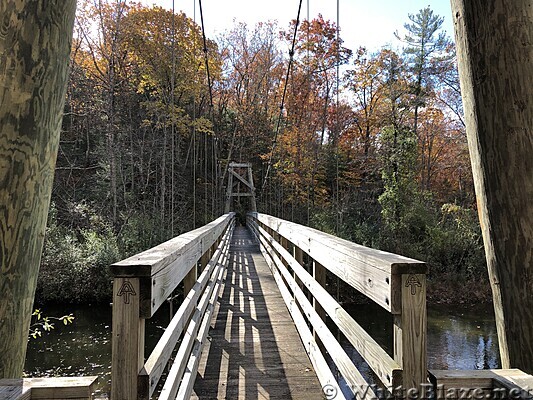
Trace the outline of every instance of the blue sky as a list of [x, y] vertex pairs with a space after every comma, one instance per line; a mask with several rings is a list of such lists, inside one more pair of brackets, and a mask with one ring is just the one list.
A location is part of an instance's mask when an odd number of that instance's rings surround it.
[[[341, 37], [345, 40], [345, 45], [353, 50], [362, 45], [375, 51], [389, 43], [394, 48], [400, 46], [393, 33], [397, 30], [401, 33], [404, 23], [408, 22], [408, 14], [416, 14], [420, 9], [429, 5], [435, 13], [445, 18], [443, 28], [453, 40], [453, 26], [451, 15], [450, 0], [339, 0], [340, 6], [340, 17]], [[204, 22], [208, 36], [212, 38], [233, 26], [233, 20], [240, 22], [245, 22], [252, 26], [259, 21], [277, 20], [281, 28], [288, 26], [290, 20], [295, 18], [297, 13], [299, 0], [202, 0], [204, 15]], [[309, 15], [311, 19], [320, 13], [327, 19], [336, 20], [336, 0], [309, 0]], [[183, 10], [192, 19], [194, 11], [194, 0], [175, 0], [175, 11]], [[172, 9], [172, 0], [141, 0], [146, 5], [156, 4], [168, 9]], [[302, 19], [307, 17], [307, 0], [303, 0], [302, 7]], [[196, 21], [200, 23], [198, 0], [196, 0]]]

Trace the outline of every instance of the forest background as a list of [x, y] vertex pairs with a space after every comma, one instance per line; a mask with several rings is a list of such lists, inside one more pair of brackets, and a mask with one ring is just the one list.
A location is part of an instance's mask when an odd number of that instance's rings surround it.
[[[295, 21], [286, 27], [270, 20], [250, 27], [241, 22], [215, 39], [203, 37], [201, 27], [183, 13], [122, 1], [81, 2], [78, 7], [71, 59], [71, 69], [50, 211], [35, 303], [57, 302], [86, 303], [109, 301], [111, 288], [108, 265], [213, 220], [222, 213], [228, 162], [252, 162], [259, 210], [319, 229], [364, 245], [427, 261], [430, 267], [428, 294], [430, 303], [473, 303], [491, 300], [471, 174], [453, 41], [441, 30], [443, 20], [428, 7], [406, 16], [405, 34], [395, 35], [402, 51], [385, 48], [373, 53], [364, 48], [350, 49], [343, 46], [342, 35], [334, 22], [321, 18], [300, 21], [294, 37]], [[235, 203], [236, 212], [246, 213], [248, 203]], [[352, 300], [352, 292], [343, 286], [341, 291], [346, 301]]]

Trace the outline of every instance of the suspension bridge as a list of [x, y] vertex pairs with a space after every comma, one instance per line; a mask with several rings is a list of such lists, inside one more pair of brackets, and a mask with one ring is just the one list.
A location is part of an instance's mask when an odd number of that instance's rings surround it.
[[[426, 281], [427, 266], [424, 262], [365, 247], [317, 230], [256, 211], [255, 192], [250, 163], [231, 163], [229, 171], [225, 214], [208, 224], [112, 265], [113, 297], [111, 400], [147, 399], [281, 399], [474, 398], [480, 394], [483, 399], [502, 398], [532, 399], [533, 377], [517, 369], [470, 371], [427, 370]], [[337, 278], [392, 314], [393, 354], [389, 354], [342, 306], [328, 288], [328, 276]], [[0, 382], [0, 399], [92, 399], [96, 377], [36, 378]], [[145, 324], [178, 288], [183, 290], [184, 299], [151, 353], [145, 354]], [[340, 332], [369, 367], [371, 374], [363, 373], [341, 344], [335, 332]], [[242, 226], [232, 208], [234, 198], [248, 197], [251, 210]]]

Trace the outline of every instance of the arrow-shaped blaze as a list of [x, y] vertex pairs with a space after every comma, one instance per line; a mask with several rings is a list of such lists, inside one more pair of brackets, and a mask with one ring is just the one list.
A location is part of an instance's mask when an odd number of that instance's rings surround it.
[[129, 304], [130, 300], [130, 295], [135, 297], [136, 293], [132, 285], [129, 281], [125, 281], [121, 287], [117, 295], [120, 296], [124, 296], [124, 302], [125, 304]]
[[415, 295], [416, 293], [416, 288], [417, 286], [420, 287], [422, 286], [420, 281], [415, 275], [411, 274], [410, 274], [405, 284], [405, 287], [411, 287], [411, 295]]

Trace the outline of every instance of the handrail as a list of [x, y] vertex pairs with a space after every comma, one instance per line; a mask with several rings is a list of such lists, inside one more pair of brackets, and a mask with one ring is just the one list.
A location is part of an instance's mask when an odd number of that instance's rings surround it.
[[[113, 278], [113, 319], [111, 400], [136, 399], [150, 399], [177, 343], [182, 338], [174, 363], [167, 378], [160, 398], [189, 395], [195, 380], [199, 357], [205, 342], [212, 311], [219, 293], [222, 275], [228, 263], [229, 246], [235, 222], [235, 213], [229, 213], [202, 227], [184, 234], [111, 266]], [[182, 281], [184, 286], [184, 300], [146, 362], [144, 362], [144, 320], [151, 317]]]
[[[426, 265], [422, 262], [397, 255], [364, 247], [319, 231], [264, 214], [248, 213], [247, 224], [252, 230], [259, 242], [261, 250], [271, 269], [304, 343], [311, 340], [306, 347], [322, 385], [330, 384], [331, 376], [324, 370], [324, 355], [311, 350], [321, 347], [328, 352], [353, 393], [359, 397], [372, 395], [369, 386], [324, 323], [326, 313], [364, 359], [384, 385], [391, 390], [400, 386], [419, 389], [421, 384], [426, 383], [427, 368], [426, 361], [426, 320], [425, 281]], [[325, 289], [325, 270], [337, 276], [394, 315], [394, 358], [388, 355], [362, 327], [349, 315]], [[304, 252], [313, 266], [312, 275], [304, 266]], [[312, 296], [311, 302], [303, 291], [304, 286]], [[313, 336], [307, 327], [307, 323], [312, 327]]]

